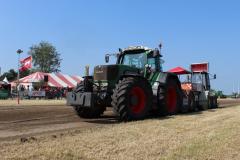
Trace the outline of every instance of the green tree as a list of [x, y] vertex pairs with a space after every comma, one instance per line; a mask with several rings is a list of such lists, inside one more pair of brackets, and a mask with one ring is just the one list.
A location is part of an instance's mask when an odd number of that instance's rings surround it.
[[17, 79], [17, 75], [18, 73], [13, 69], [11, 69], [7, 72], [3, 73], [3, 74], [0, 78], [0, 80], [3, 80], [6, 76], [9, 81], [13, 81]]
[[20, 72], [20, 78], [26, 77], [27, 76], [31, 74], [32, 72], [33, 74], [32, 70], [28, 70], [30, 69]]
[[[11, 81], [17, 80], [17, 75], [18, 75], [17, 71], [13, 70], [15, 69], [10, 69], [9, 71], [2, 74], [0, 78], [0, 81], [2, 81], [6, 76], [8, 80]], [[22, 78], [31, 74], [32, 73], [34, 73], [30, 70], [27, 70], [20, 72], [20, 78]]]
[[217, 91], [217, 93], [218, 97], [222, 97], [224, 95], [223, 92], [224, 91]]
[[31, 55], [33, 60], [33, 64], [36, 70], [43, 72], [49, 73], [56, 72], [60, 72], [60, 68], [61, 60], [60, 55], [57, 51], [55, 47], [51, 44], [47, 42], [43, 41], [38, 44], [39, 45], [34, 45], [30, 47], [29, 55]]

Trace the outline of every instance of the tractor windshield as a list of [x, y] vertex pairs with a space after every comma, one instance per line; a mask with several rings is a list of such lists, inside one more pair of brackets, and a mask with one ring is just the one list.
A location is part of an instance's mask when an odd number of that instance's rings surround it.
[[129, 54], [125, 54], [122, 60], [122, 64], [131, 66], [142, 69], [146, 66], [144, 65], [147, 64], [147, 55], [143, 52], [144, 53]]

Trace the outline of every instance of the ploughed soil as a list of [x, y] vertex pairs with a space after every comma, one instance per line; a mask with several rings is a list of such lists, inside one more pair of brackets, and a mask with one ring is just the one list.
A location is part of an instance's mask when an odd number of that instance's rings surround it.
[[[10, 140], [38, 135], [48, 134], [74, 130], [74, 129], [83, 130], [90, 129], [88, 128], [94, 129], [94, 127], [101, 127], [105, 125], [110, 125], [118, 122], [116, 118], [109, 107], [102, 117], [97, 119], [83, 119], [78, 117], [75, 113], [72, 107], [58, 104], [59, 105], [54, 105], [48, 106], [44, 105], [28, 106], [0, 106], [0, 141]], [[228, 107], [240, 104], [240, 100], [226, 99], [224, 100], [218, 100], [220, 108]]]

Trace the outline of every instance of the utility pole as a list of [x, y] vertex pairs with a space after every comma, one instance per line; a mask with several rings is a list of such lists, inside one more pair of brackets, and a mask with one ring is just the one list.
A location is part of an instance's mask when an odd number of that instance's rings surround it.
[[238, 96], [239, 96], [240, 90], [240, 86], [239, 85], [240, 85], [238, 80]]
[[233, 93], [235, 93], [235, 85], [233, 81]]
[[19, 94], [20, 90], [20, 80], [19, 82], [20, 76], [20, 55], [23, 51], [20, 49], [19, 49], [16, 51], [18, 55], [18, 69], [17, 82], [17, 86], [16, 84], [17, 88], [17, 103], [20, 104], [20, 92]]

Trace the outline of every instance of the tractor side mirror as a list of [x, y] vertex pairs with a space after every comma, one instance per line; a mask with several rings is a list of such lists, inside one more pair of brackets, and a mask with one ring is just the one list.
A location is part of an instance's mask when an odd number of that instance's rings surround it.
[[105, 62], [108, 63], [109, 61], [109, 54], [106, 54], [105, 57]]
[[122, 53], [123, 51], [120, 47], [119, 49], [119, 53]]
[[153, 56], [154, 58], [160, 56], [160, 51], [157, 49], [156, 48], [153, 52]]
[[216, 79], [217, 77], [215, 73], [213, 78]]

